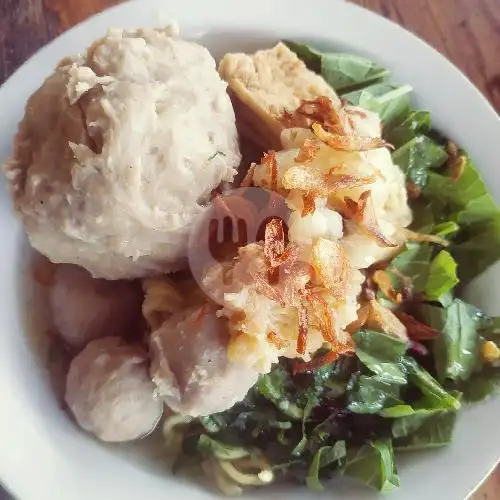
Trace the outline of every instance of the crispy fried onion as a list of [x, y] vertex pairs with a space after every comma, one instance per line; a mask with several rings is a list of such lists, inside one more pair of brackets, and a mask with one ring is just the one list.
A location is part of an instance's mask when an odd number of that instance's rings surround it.
[[256, 167], [255, 163], [252, 163], [249, 168], [245, 176], [242, 180], [240, 184], [240, 187], [248, 187], [252, 186]]
[[378, 223], [373, 202], [370, 191], [366, 191], [362, 193], [357, 202], [347, 197], [344, 200], [346, 210], [343, 214], [345, 217], [353, 219], [364, 232], [375, 240], [380, 246], [391, 247], [395, 247], [399, 245], [384, 235]]
[[267, 335], [267, 340], [272, 344], [279, 350], [280, 350], [284, 349], [288, 347], [289, 343], [288, 341], [284, 339], [274, 331], [270, 331]]
[[376, 270], [372, 277], [373, 281], [388, 299], [398, 304], [401, 304], [403, 300], [403, 295], [400, 291], [395, 290], [393, 284], [389, 275], [386, 271], [382, 270]]
[[454, 181], [458, 181], [461, 177], [464, 172], [467, 161], [466, 155], [461, 154], [457, 145], [450, 140], [446, 145], [446, 151], [449, 156], [449, 158], [444, 167], [449, 170], [451, 177]]
[[320, 123], [312, 123], [312, 129], [317, 138], [334, 149], [344, 151], [358, 151], [365, 151], [382, 148], [383, 147], [392, 147], [392, 146], [379, 137], [363, 137], [355, 135], [352, 133], [343, 135], [339, 133], [328, 132]]
[[264, 153], [264, 154], [261, 160], [261, 166], [267, 166], [269, 170], [271, 182], [270, 189], [274, 191], [278, 191], [278, 167], [277, 162], [276, 155], [275, 151], [269, 151], [269, 153]]
[[402, 312], [395, 312], [395, 314], [401, 322], [406, 327], [408, 336], [411, 339], [415, 341], [434, 339], [440, 335], [438, 331], [423, 323], [419, 321], [412, 316], [406, 313]]
[[302, 199], [303, 205], [301, 214], [303, 218], [304, 217], [313, 213], [315, 213], [314, 212], [316, 208], [315, 203], [315, 199], [314, 195], [308, 194], [303, 194]]
[[344, 249], [340, 243], [319, 237], [312, 249], [312, 264], [323, 284], [330, 292], [336, 301], [344, 301], [348, 287], [349, 263], [348, 257]]
[[311, 292], [306, 295], [306, 299], [314, 312], [315, 317], [317, 317], [320, 331], [324, 340], [336, 348], [339, 346], [339, 342], [334, 334], [336, 330], [333, 313], [327, 301], [318, 293]]
[[324, 125], [326, 129], [339, 134], [345, 134], [350, 132], [349, 125], [346, 117], [342, 112], [338, 112], [334, 107], [330, 99], [324, 95], [313, 100], [302, 100], [298, 108], [292, 113], [285, 111], [281, 120], [284, 125], [289, 128], [297, 127], [304, 128], [309, 128], [315, 123], [319, 123]]
[[311, 139], [306, 139], [301, 146], [297, 155], [294, 159], [295, 163], [309, 163], [315, 158], [317, 153], [320, 148], [320, 145], [318, 141]]
[[361, 304], [357, 312], [357, 319], [352, 322], [346, 327], [346, 331], [352, 335], [361, 329], [365, 325], [368, 320], [369, 315], [370, 311], [370, 305], [365, 303], [366, 304]]
[[407, 240], [410, 241], [421, 242], [425, 242], [437, 244], [446, 247], [450, 245], [449, 241], [437, 235], [433, 235], [420, 233], [415, 232], [408, 229], [404, 229], [404, 233]]
[[306, 362], [296, 361], [293, 365], [293, 373], [296, 374], [308, 372], [316, 370], [321, 367], [325, 365], [330, 364], [336, 360], [342, 355], [353, 355], [355, 349], [353, 344], [351, 340], [350, 342], [346, 344], [341, 346], [340, 350], [332, 350], [324, 354], [317, 356], [310, 361]]
[[376, 176], [361, 176], [342, 173], [338, 173], [342, 166], [334, 167], [327, 173], [323, 173], [318, 169], [310, 168], [306, 168], [302, 166], [292, 166], [286, 172], [283, 177], [282, 184], [285, 189], [302, 191], [309, 195], [317, 197], [326, 197], [335, 192], [347, 189], [352, 189], [372, 183], [376, 181]]
[[[298, 261], [298, 248], [295, 244], [285, 246], [283, 226], [281, 220], [273, 219], [266, 225], [264, 247], [265, 264], [264, 269], [254, 269], [251, 273], [257, 292], [278, 303], [283, 307], [293, 307], [297, 310], [299, 331], [297, 341], [297, 354], [305, 355], [307, 348], [307, 336], [310, 324], [309, 315], [310, 311], [318, 322], [318, 326], [325, 342], [329, 342], [336, 349], [344, 351], [345, 346], [339, 343], [335, 334], [335, 324], [332, 311], [325, 299], [308, 287], [315, 274], [315, 268], [307, 263]], [[326, 240], [323, 246], [318, 247], [317, 258], [321, 270], [325, 276], [324, 281], [333, 287], [338, 293], [347, 277], [342, 276], [344, 264], [335, 267], [334, 271], [327, 271], [325, 258], [332, 259], [333, 251], [328, 249]], [[334, 257], [340, 256], [337, 249]], [[274, 338], [270, 342], [275, 344]], [[277, 276], [273, 275], [277, 270]]]

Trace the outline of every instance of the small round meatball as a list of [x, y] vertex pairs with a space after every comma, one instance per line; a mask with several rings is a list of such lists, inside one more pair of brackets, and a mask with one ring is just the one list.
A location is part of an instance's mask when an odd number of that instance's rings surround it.
[[124, 331], [131, 331], [140, 320], [142, 296], [140, 286], [136, 283], [124, 281], [110, 281], [92, 278], [89, 273], [82, 268], [70, 265], [60, 265], [55, 273], [54, 280], [50, 293], [50, 301], [54, 325], [62, 338], [69, 346], [80, 349], [92, 340], [108, 336], [118, 336]]
[[128, 345], [120, 338], [110, 337], [91, 342], [80, 354], [73, 359], [67, 378], [65, 399], [77, 422], [82, 428], [106, 442], [120, 442], [129, 441], [143, 437], [153, 431], [161, 417], [164, 405], [155, 395], [155, 387], [148, 375], [147, 354], [139, 347]]
[[245, 397], [248, 391], [257, 382], [258, 372], [240, 364], [231, 363], [227, 357], [227, 348], [229, 337], [226, 320], [218, 318], [206, 305], [201, 307], [188, 309], [174, 315], [152, 334], [150, 340], [150, 348], [153, 358], [151, 366], [151, 376], [158, 388], [159, 394], [170, 408], [179, 413], [193, 416], [208, 415], [226, 410]]

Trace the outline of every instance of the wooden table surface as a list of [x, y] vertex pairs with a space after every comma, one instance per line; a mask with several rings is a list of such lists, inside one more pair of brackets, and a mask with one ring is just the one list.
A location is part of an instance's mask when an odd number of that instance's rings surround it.
[[[496, 109], [500, 112], [500, 0], [351, 0], [356, 3], [378, 12], [411, 30], [428, 42], [454, 62], [490, 100]], [[4, 81], [14, 70], [40, 47], [65, 30], [91, 15], [118, 2], [120, 0], [0, 0], [0, 84]], [[500, 466], [473, 496], [473, 500], [500, 500]]]

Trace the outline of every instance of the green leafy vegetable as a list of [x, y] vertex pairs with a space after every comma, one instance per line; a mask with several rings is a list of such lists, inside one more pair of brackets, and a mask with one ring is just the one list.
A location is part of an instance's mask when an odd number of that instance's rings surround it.
[[441, 447], [451, 444], [452, 438], [457, 416], [457, 412], [450, 411], [435, 414], [426, 419], [419, 428], [407, 436], [394, 441], [395, 449], [399, 451], [413, 451]]
[[376, 63], [365, 58], [351, 54], [332, 52], [321, 52], [306, 43], [301, 43], [286, 41], [284, 43], [302, 59], [309, 68], [314, 71], [321, 74], [329, 84], [333, 88], [337, 91], [344, 91], [347, 89], [369, 84], [381, 79], [388, 75], [389, 71]]
[[321, 63], [322, 53], [313, 48], [309, 45], [305, 43], [300, 42], [296, 42], [285, 40], [284, 42], [292, 51], [296, 53], [299, 58], [305, 63], [308, 68], [317, 73], [321, 73]]
[[458, 273], [462, 283], [466, 284], [486, 270], [490, 266], [499, 260], [500, 252], [500, 216], [495, 215], [492, 219], [481, 223], [477, 223], [472, 227], [467, 227], [460, 235], [462, 241], [452, 246], [451, 250], [458, 264]]
[[462, 392], [464, 401], [470, 403], [477, 403], [500, 391], [500, 369], [496, 367], [483, 368], [483, 369], [480, 373], [472, 375], [470, 379], [459, 385], [459, 388]]
[[372, 376], [359, 375], [354, 376], [348, 388], [348, 409], [354, 413], [367, 414], [378, 414], [385, 406], [392, 406], [400, 404], [399, 391], [399, 387], [397, 384], [385, 382], [384, 377], [377, 375]]
[[493, 199], [473, 162], [468, 157], [464, 155], [463, 169], [458, 179], [452, 177], [450, 172], [439, 173], [435, 172], [429, 173], [428, 180], [423, 192], [426, 198], [433, 201], [439, 200], [434, 210], [459, 225], [461, 229], [456, 238], [456, 244], [452, 246], [451, 251], [457, 262], [460, 280], [465, 284], [475, 277], [500, 258], [500, 210]]
[[395, 288], [399, 289], [403, 288], [404, 284], [401, 280], [401, 275], [411, 280], [412, 287], [414, 292], [419, 292], [424, 291], [429, 278], [430, 266], [429, 266], [432, 254], [432, 248], [430, 244], [412, 243], [406, 243], [406, 250], [400, 253], [397, 257], [393, 259], [387, 271]]
[[406, 384], [406, 376], [398, 364], [402, 356], [405, 354], [408, 344], [401, 340], [379, 332], [367, 330], [361, 330], [352, 335], [356, 346], [356, 353], [360, 361], [370, 370], [378, 376], [378, 379], [387, 383], [402, 384]]
[[436, 225], [433, 229], [433, 233], [439, 236], [443, 237], [447, 237], [455, 234], [460, 230], [460, 226], [456, 222], [452, 221], [448, 221]]
[[411, 382], [420, 389], [425, 398], [427, 403], [432, 407], [447, 408], [453, 410], [458, 410], [461, 406], [460, 401], [453, 395], [449, 393], [424, 369], [416, 362], [414, 358], [405, 357], [402, 362], [408, 372], [409, 376]]
[[308, 475], [306, 481], [309, 488], [315, 491], [323, 491], [324, 488], [319, 479], [320, 470], [334, 462], [338, 462], [345, 457], [347, 453], [345, 441], [338, 441], [332, 446], [326, 446], [319, 448], [314, 457], [309, 468]]
[[412, 111], [400, 124], [396, 126], [385, 135], [385, 139], [397, 149], [408, 143], [418, 135], [425, 134], [429, 132], [431, 125], [430, 113], [426, 111]]
[[354, 478], [377, 491], [385, 493], [392, 491], [399, 486], [399, 481], [392, 444], [390, 440], [378, 440], [376, 441], [370, 441], [360, 448], [356, 449], [352, 449], [348, 448], [346, 463], [342, 470], [344, 475]]
[[409, 86], [398, 86], [387, 83], [376, 83], [376, 84], [342, 95], [350, 104], [364, 108], [378, 113], [385, 127], [389, 127], [405, 118], [410, 112], [411, 107], [409, 94], [413, 89]]
[[324, 53], [321, 58], [321, 74], [330, 85], [337, 91], [343, 91], [350, 88], [374, 82], [383, 78], [389, 73], [386, 69], [375, 63], [362, 57], [350, 54], [340, 53]]
[[429, 276], [425, 288], [425, 293], [429, 301], [439, 301], [442, 296], [454, 288], [458, 284], [459, 280], [457, 276], [457, 265], [450, 253], [445, 250], [441, 250], [438, 254], [431, 262], [429, 270]]
[[286, 384], [288, 381], [289, 376], [285, 369], [279, 367], [269, 374], [261, 376], [256, 386], [256, 390], [264, 397], [276, 405], [277, 408], [289, 417], [293, 419], [303, 419], [303, 410], [289, 400], [285, 392]]
[[399, 166], [406, 175], [409, 180], [422, 189], [427, 185], [429, 175], [429, 169], [441, 167], [448, 159], [448, 155], [444, 149], [425, 135], [419, 135], [402, 146], [394, 152], [392, 156], [395, 164]]
[[447, 379], [456, 380], [468, 380], [476, 364], [479, 350], [478, 321], [475, 309], [468, 304], [459, 299], [455, 299], [446, 309], [432, 306], [424, 306], [422, 310], [423, 316], [427, 324], [441, 333], [436, 339], [434, 347], [438, 376], [441, 381]]

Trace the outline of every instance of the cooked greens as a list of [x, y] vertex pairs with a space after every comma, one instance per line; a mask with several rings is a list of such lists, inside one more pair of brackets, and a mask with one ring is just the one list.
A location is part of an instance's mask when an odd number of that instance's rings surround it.
[[[184, 435], [175, 467], [191, 466], [193, 459], [214, 465], [218, 484], [227, 492], [239, 492], [242, 484], [265, 484], [271, 478], [304, 483], [317, 492], [325, 489], [325, 481], [335, 474], [349, 476], [380, 492], [388, 492], [398, 487], [397, 452], [441, 447], [451, 443], [456, 418], [462, 404], [483, 399], [500, 388], [500, 318], [489, 318], [476, 308], [459, 298], [460, 288], [500, 258], [500, 210], [488, 192], [479, 172], [467, 154], [432, 130], [430, 113], [412, 108], [409, 87], [394, 84], [388, 80], [389, 72], [378, 64], [356, 55], [320, 51], [304, 43], [285, 42], [311, 70], [319, 73], [348, 103], [378, 112], [383, 122], [383, 138], [394, 145], [393, 160], [406, 175], [414, 218], [412, 230], [440, 237], [420, 242], [409, 242], [384, 268], [394, 289], [403, 293], [391, 306], [413, 321], [407, 341], [365, 327], [353, 334], [357, 356], [341, 358], [307, 373], [294, 374], [293, 363], [284, 359], [268, 374], [261, 377], [244, 401], [225, 412], [185, 423], [180, 432]], [[412, 336], [412, 328], [427, 328], [427, 336]], [[391, 301], [379, 288], [377, 299]]]

